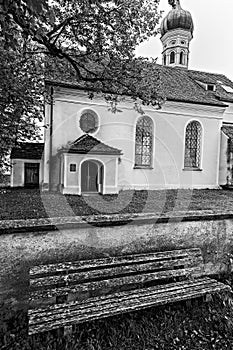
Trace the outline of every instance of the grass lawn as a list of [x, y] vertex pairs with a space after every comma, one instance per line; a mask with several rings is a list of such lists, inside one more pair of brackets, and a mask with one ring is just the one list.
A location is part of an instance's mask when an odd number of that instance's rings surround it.
[[165, 214], [169, 212], [175, 213], [181, 211], [189, 212], [192, 211], [207, 211], [211, 213], [221, 212], [222, 213], [233, 212], [233, 192], [224, 190], [169, 190], [147, 191], [124, 191], [119, 193], [119, 195], [104, 195], [106, 196], [96, 195], [82, 196], [68, 195], [64, 196], [58, 193], [41, 192], [35, 189], [26, 189], [18, 188], [16, 189], [9, 188], [5, 189], [0, 189], [0, 220], [19, 219], [67, 216], [98, 214], [129, 213], [146, 213]]
[[[233, 310], [231, 300], [218, 295], [207, 302], [196, 300], [187, 304], [183, 302], [149, 309], [92, 322], [78, 326], [70, 337], [61, 336], [56, 331], [41, 334], [29, 339], [27, 335], [27, 317], [25, 313], [11, 309], [9, 310], [7, 305], [0, 305], [0, 349], [19, 350], [167, 350], [214, 350], [233, 349]], [[97, 214], [150, 212], [157, 214], [165, 214], [169, 212], [190, 211], [228, 212], [233, 211], [233, 192], [222, 190], [198, 190], [136, 191], [128, 191], [122, 192], [117, 196], [63, 196], [57, 193], [42, 193], [38, 190], [22, 189], [0, 189], [0, 220], [35, 218], [54, 216], [63, 216]]]

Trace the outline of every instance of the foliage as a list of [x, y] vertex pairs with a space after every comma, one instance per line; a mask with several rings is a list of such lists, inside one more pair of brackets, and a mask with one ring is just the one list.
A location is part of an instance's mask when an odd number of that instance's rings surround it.
[[[41, 98], [44, 92], [43, 79], [48, 71], [48, 77], [61, 79], [62, 72], [72, 76], [75, 81], [89, 89], [106, 92], [110, 91], [116, 94], [129, 94], [135, 98], [138, 97], [147, 104], [151, 103], [155, 105], [160, 104], [158, 89], [158, 75], [151, 72], [151, 65], [148, 60], [136, 59], [134, 55], [134, 50], [137, 45], [157, 33], [156, 28], [160, 15], [157, 9], [160, 0], [42, 0], [0, 0], [0, 43], [1, 47], [0, 60], [0, 83], [1, 99], [0, 108], [1, 118], [0, 123], [1, 133], [0, 158], [3, 159], [7, 152], [16, 142], [35, 137], [37, 133], [36, 127], [37, 119], [41, 120], [43, 111]], [[4, 163], [0, 160], [0, 166]]]
[[111, 85], [112, 82], [124, 77], [133, 62], [135, 47], [149, 37], [157, 34], [156, 25], [160, 16], [156, 13], [159, 0], [78, 0], [55, 0], [51, 1], [43, 0], [38, 3], [36, 0], [6, 0], [2, 5], [4, 16], [3, 23], [5, 43], [11, 42], [11, 46], [16, 46], [13, 33], [6, 30], [15, 23], [26, 40], [30, 38], [38, 44], [32, 51], [35, 53], [39, 51], [61, 59], [66, 59], [75, 71], [77, 80], [93, 83], [106, 83]]
[[1, 136], [0, 141], [0, 162], [0, 167], [5, 164], [4, 156], [8, 153], [9, 149], [19, 141], [32, 140], [39, 136], [39, 132], [38, 121], [42, 121], [43, 96], [40, 95], [43, 88], [43, 81], [41, 78], [41, 69], [38, 64], [39, 62], [16, 53], [11, 50], [2, 50], [0, 53], [0, 90], [1, 94], [0, 103], [0, 112], [1, 116], [0, 123]]

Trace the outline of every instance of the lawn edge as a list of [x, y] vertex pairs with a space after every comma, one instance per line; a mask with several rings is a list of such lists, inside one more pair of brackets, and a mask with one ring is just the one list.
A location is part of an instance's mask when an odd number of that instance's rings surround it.
[[135, 225], [169, 223], [192, 221], [211, 221], [218, 220], [233, 219], [233, 211], [227, 212], [196, 211], [190, 212], [180, 211], [182, 212], [168, 213], [161, 215], [157, 215], [153, 213], [120, 214], [102, 215], [73, 216], [65, 217], [41, 218], [36, 219], [0, 220], [0, 234], [19, 232], [50, 231], [53, 231], [61, 229], [83, 228], [89, 226], [115, 226], [128, 224]]

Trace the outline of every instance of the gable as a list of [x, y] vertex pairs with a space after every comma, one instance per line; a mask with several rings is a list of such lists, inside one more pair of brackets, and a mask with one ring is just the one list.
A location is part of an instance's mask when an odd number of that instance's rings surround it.
[[80, 137], [68, 146], [63, 148], [58, 151], [61, 152], [67, 153], [92, 154], [107, 154], [118, 155], [122, 154], [121, 150], [118, 149], [105, 144], [92, 136], [88, 134], [85, 134]]

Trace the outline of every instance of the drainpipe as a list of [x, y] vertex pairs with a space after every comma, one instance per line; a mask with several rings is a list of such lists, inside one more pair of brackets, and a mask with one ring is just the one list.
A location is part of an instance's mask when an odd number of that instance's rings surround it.
[[49, 146], [50, 144], [49, 151], [49, 191], [53, 190], [52, 189], [52, 144], [53, 126], [53, 107], [54, 99], [53, 97], [54, 91], [53, 87], [51, 87], [50, 92], [50, 141]]

